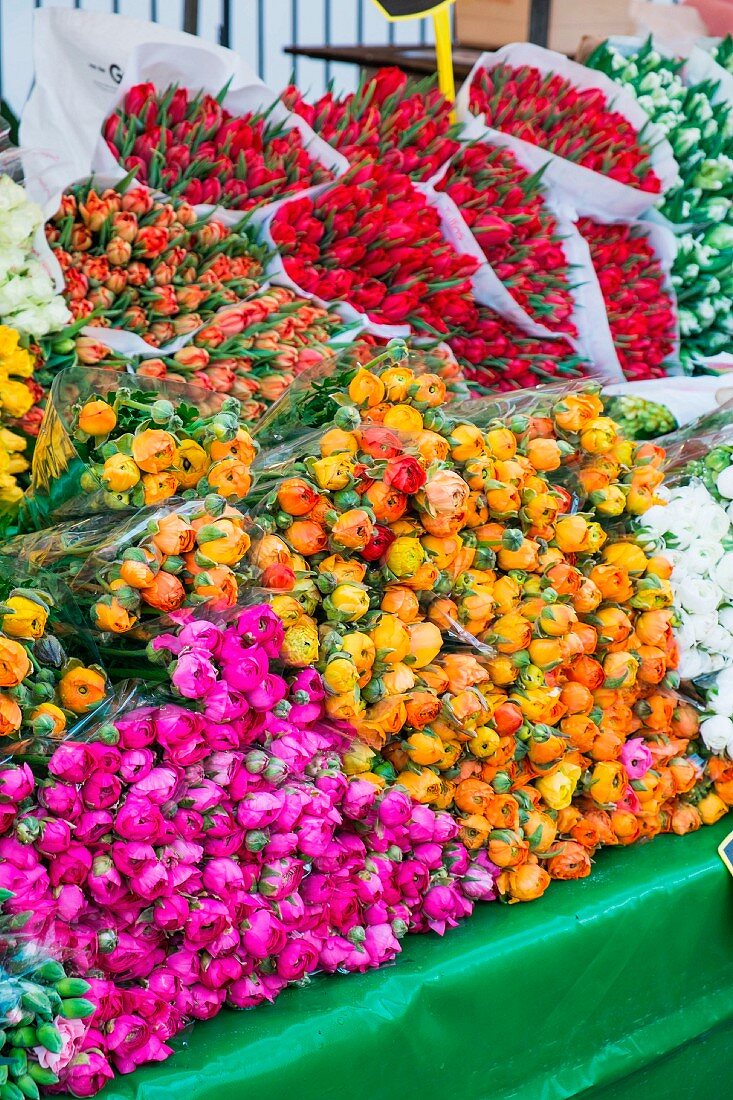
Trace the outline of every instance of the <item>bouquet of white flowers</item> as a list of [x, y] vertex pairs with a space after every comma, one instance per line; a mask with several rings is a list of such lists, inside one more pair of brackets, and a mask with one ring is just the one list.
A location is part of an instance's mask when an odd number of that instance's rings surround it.
[[639, 104], [669, 139], [679, 166], [679, 180], [665, 195], [657, 208], [681, 236], [671, 278], [678, 298], [681, 343], [680, 358], [687, 371], [703, 366], [703, 361], [730, 347], [733, 334], [733, 105], [718, 94], [718, 86], [711, 78], [686, 86], [682, 62], [662, 55], [649, 40], [636, 53], [623, 53], [607, 41], [589, 57], [587, 64], [602, 71], [635, 95]]
[[39, 337], [58, 330], [70, 321], [71, 316], [61, 295], [57, 294], [52, 277], [34, 250], [34, 238], [44, 222], [40, 206], [28, 200], [25, 190], [7, 175], [1, 175], [0, 180], [0, 321], [11, 326], [24, 335]]

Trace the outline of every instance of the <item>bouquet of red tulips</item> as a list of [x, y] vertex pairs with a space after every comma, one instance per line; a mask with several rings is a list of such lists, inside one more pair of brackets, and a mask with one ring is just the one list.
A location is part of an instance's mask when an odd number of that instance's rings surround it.
[[240, 100], [251, 91], [252, 108], [238, 111], [226, 109], [227, 88], [215, 96], [172, 84], [160, 91], [151, 81], [132, 86], [103, 125], [104, 140], [115, 161], [126, 171], [134, 171], [139, 181], [195, 204], [213, 204], [244, 212], [334, 178], [332, 171], [308, 146], [308, 129], [299, 124], [275, 101], [263, 104], [260, 89], [239, 89]]
[[354, 165], [369, 159], [408, 175], [414, 180], [427, 182], [447, 159], [458, 150], [457, 126], [451, 123], [451, 105], [435, 85], [434, 76], [408, 84], [407, 74], [396, 68], [383, 68], [370, 78], [361, 80], [355, 93], [336, 98], [331, 89], [313, 104], [308, 103], [294, 85], [289, 86], [282, 95], [286, 106], [305, 120], [317, 134], [336, 148]]
[[590, 248], [592, 260], [600, 283], [613, 340], [624, 373], [631, 381], [665, 376], [664, 362], [675, 353], [678, 344], [675, 295], [670, 280], [669, 273], [676, 245], [670, 234], [660, 226], [651, 223], [607, 224], [584, 216], [577, 223]]
[[518, 304], [532, 319], [553, 332], [577, 337], [578, 332], [574, 317], [574, 278], [566, 246], [557, 218], [549, 207], [541, 181], [542, 172], [530, 173], [510, 149], [481, 141], [464, 147], [450, 162], [436, 186], [453, 200], [479, 243], [491, 267]]
[[417, 331], [441, 335], [468, 321], [475, 310], [471, 295], [471, 276], [479, 265], [474, 256], [460, 253], [444, 239], [439, 212], [409, 178], [375, 163], [351, 169], [347, 175], [320, 194], [300, 197], [283, 205], [275, 214], [269, 227], [272, 240], [281, 253], [285, 275], [304, 292], [326, 302], [344, 302], [376, 324], [385, 326], [410, 325]]

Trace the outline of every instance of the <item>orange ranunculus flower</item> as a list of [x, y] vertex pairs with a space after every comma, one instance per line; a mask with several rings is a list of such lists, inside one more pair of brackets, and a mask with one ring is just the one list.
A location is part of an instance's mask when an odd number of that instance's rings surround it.
[[[444, 404], [447, 391], [446, 384], [439, 375], [432, 373], [416, 376], [409, 388], [409, 396], [417, 404], [431, 408]], [[390, 397], [390, 400], [399, 400], [401, 399]]]
[[496, 619], [492, 626], [492, 640], [497, 650], [501, 653], [512, 654], [527, 649], [532, 638], [532, 626], [523, 616], [513, 611]]
[[62, 709], [50, 702], [45, 702], [34, 708], [31, 714], [31, 720], [35, 722], [38, 719], [44, 718], [52, 723], [52, 727], [47, 735], [55, 739], [60, 739], [67, 726], [67, 718]]
[[151, 554], [149, 559], [126, 558], [120, 563], [120, 577], [128, 587], [141, 588], [148, 587], [152, 582], [159, 568], [158, 563]]
[[590, 462], [579, 469], [577, 474], [581, 487], [587, 495], [593, 499], [594, 495], [606, 491], [610, 485], [613, 477], [612, 472], [599, 462]]
[[194, 585], [194, 591], [197, 596], [201, 597], [215, 608], [222, 609], [234, 606], [238, 593], [237, 577], [229, 566], [219, 565], [205, 568], [197, 567], [195, 571], [189, 564], [189, 571], [195, 576]]
[[492, 828], [486, 818], [479, 814], [470, 814], [459, 820], [461, 827], [457, 838], [471, 851], [479, 849], [487, 843]]
[[440, 575], [440, 572], [432, 562], [425, 561], [417, 568], [411, 577], [402, 578], [405, 585], [413, 590], [417, 592], [429, 592], [433, 590]]
[[538, 545], [535, 541], [525, 538], [521, 538], [512, 545], [500, 547], [497, 556], [497, 561], [500, 569], [506, 572], [513, 570], [524, 570], [533, 573], [538, 567]]
[[407, 623], [416, 621], [420, 613], [420, 607], [418, 598], [413, 591], [405, 586], [396, 584], [387, 586], [381, 601], [381, 609], [387, 613], [397, 616], [402, 622]]
[[615, 606], [607, 606], [598, 609], [592, 620], [598, 631], [598, 643], [602, 646], [614, 645], [626, 641], [631, 635], [633, 631], [633, 622], [622, 608]]
[[589, 578], [584, 578], [577, 593], [572, 599], [573, 606], [578, 614], [588, 614], [595, 610], [603, 600], [603, 595], [597, 585]]
[[670, 608], [661, 608], [654, 610], [644, 611], [637, 616], [635, 623], [635, 631], [642, 644], [659, 647], [664, 645], [671, 630], [671, 626], [674, 614]]
[[532, 663], [542, 670], [551, 670], [564, 662], [564, 655], [561, 642], [553, 638], [544, 639], [536, 638], [531, 641], [529, 647], [529, 655]]
[[117, 416], [112, 406], [102, 399], [91, 399], [84, 404], [79, 413], [77, 427], [88, 435], [95, 437], [107, 435], [115, 428], [117, 421]]
[[591, 873], [591, 858], [586, 848], [574, 841], [560, 841], [556, 847], [557, 852], [545, 861], [545, 866], [551, 878], [562, 880], [569, 880], [586, 877]]
[[574, 596], [578, 593], [585, 578], [576, 567], [565, 561], [559, 561], [550, 563], [544, 570], [544, 578], [559, 596]]
[[445, 701], [446, 712], [460, 727], [470, 729], [475, 727], [479, 722], [483, 723], [487, 717], [487, 708], [479, 693], [470, 689], [458, 693], [449, 700]]
[[332, 576], [337, 582], [350, 581], [361, 584], [365, 576], [367, 567], [365, 563], [355, 558], [346, 559], [338, 554], [334, 553], [321, 560], [318, 564], [318, 574]]
[[693, 789], [698, 778], [698, 772], [696, 767], [690, 758], [676, 757], [670, 761], [668, 766], [673, 779], [676, 792], [680, 794], [687, 793]]
[[410, 734], [405, 743], [405, 747], [408, 757], [415, 763], [422, 766], [427, 766], [435, 764], [440, 761], [444, 753], [443, 742], [435, 735], [429, 732], [420, 731]]
[[622, 515], [626, 508], [627, 497], [625, 491], [620, 485], [613, 484], [604, 488], [598, 489], [590, 494], [590, 499], [594, 507], [596, 514], [606, 517], [617, 517]]
[[382, 422], [386, 427], [403, 432], [409, 433], [421, 431], [424, 426], [423, 417], [420, 411], [412, 405], [401, 403], [386, 407]]
[[144, 501], [147, 506], [163, 502], [176, 494], [178, 487], [178, 482], [175, 475], [170, 471], [165, 471], [158, 473], [143, 474], [142, 483], [144, 494]]
[[[598, 836], [601, 844], [613, 846], [618, 843], [618, 839], [613, 829], [610, 814], [592, 803], [588, 807], [584, 807], [583, 820], [592, 825]], [[562, 831], [572, 832], [564, 829]]]
[[647, 560], [646, 574], [660, 577], [662, 579], [668, 579], [672, 576], [673, 567], [672, 563], [663, 555], [654, 555]]
[[448, 456], [450, 452], [450, 446], [447, 440], [436, 432], [429, 430], [421, 430], [415, 434], [411, 440], [426, 468], [434, 463], [443, 462]]
[[486, 670], [492, 682], [498, 686], [506, 686], [512, 684], [517, 678], [519, 670], [509, 655], [500, 654], [494, 657], [490, 657], [485, 660], [485, 664]]
[[664, 680], [667, 670], [666, 654], [663, 650], [653, 646], [639, 645], [636, 651], [641, 660], [638, 675], [639, 679], [644, 683], [657, 684]]
[[624, 736], [611, 727], [606, 725], [606, 714], [601, 719], [601, 726], [590, 750], [589, 754], [594, 761], [612, 761], [617, 758], [624, 742]]
[[156, 521], [156, 530], [152, 537], [152, 543], [164, 554], [168, 556], [175, 556], [182, 555], [192, 550], [196, 543], [196, 531], [188, 522], [176, 513], [172, 513], [162, 517]]
[[379, 728], [388, 735], [395, 735], [405, 726], [407, 714], [404, 698], [400, 696], [385, 697], [367, 709], [365, 717], [367, 722]]
[[647, 695], [638, 705], [638, 712], [644, 723], [649, 729], [663, 733], [671, 731], [677, 703], [675, 696], [661, 690]]
[[579, 432], [591, 421], [600, 416], [603, 410], [603, 404], [596, 393], [582, 393], [580, 394], [569, 394], [560, 400], [553, 409], [553, 418], [557, 426], [564, 431], [575, 433]]
[[365, 509], [357, 509], [350, 509], [340, 514], [331, 527], [331, 537], [334, 542], [345, 548], [359, 551], [364, 549], [371, 539], [374, 527]]
[[502, 615], [509, 613], [517, 607], [521, 599], [522, 590], [517, 580], [513, 576], [505, 575], [499, 577], [493, 585], [492, 593], [496, 606], [496, 610]]
[[133, 438], [132, 447], [132, 455], [138, 467], [147, 473], [156, 474], [165, 471], [172, 465], [176, 455], [176, 440], [172, 434], [162, 429], [145, 429]]
[[354, 375], [348, 387], [348, 395], [354, 403], [361, 408], [371, 408], [381, 403], [385, 396], [385, 385], [379, 376], [366, 369], [359, 368]]
[[534, 495], [529, 501], [524, 497], [522, 511], [523, 518], [535, 528], [539, 528], [548, 532], [548, 538], [552, 538], [554, 534], [553, 526], [558, 514], [558, 502], [552, 494], [546, 493]]
[[514, 868], [526, 863], [529, 855], [529, 844], [522, 837], [518, 831], [507, 829], [493, 829], [490, 834], [488, 844], [488, 850], [489, 858], [498, 866], [502, 868]]
[[321, 457], [328, 457], [333, 455], [344, 454], [355, 455], [358, 451], [358, 441], [354, 433], [338, 428], [332, 428], [322, 436], [319, 444]]
[[411, 797], [420, 803], [427, 804], [439, 799], [442, 793], [442, 785], [440, 777], [429, 768], [424, 768], [418, 773], [411, 771], [401, 772], [397, 777], [396, 782], [407, 790]]
[[535, 900], [543, 895], [550, 883], [551, 878], [547, 870], [538, 863], [527, 863], [518, 867], [502, 872], [497, 881], [502, 894], [508, 895], [511, 901], [524, 902]]
[[439, 698], [428, 691], [416, 690], [407, 694], [405, 701], [407, 720], [407, 725], [420, 730], [434, 721], [440, 713], [441, 705]]
[[595, 822], [583, 816], [572, 828], [569, 832], [570, 837], [585, 848], [592, 852], [600, 844], [600, 836], [598, 828]]
[[[240, 561], [251, 545], [249, 536], [238, 523], [224, 516], [214, 522], [209, 531], [200, 531], [199, 547], [200, 551], [207, 559], [216, 564], [227, 565], [235, 565]], [[203, 536], [209, 535], [213, 536], [208, 538]]]
[[572, 607], [566, 604], [557, 603], [553, 604], [545, 604], [537, 617], [536, 624], [542, 634], [553, 638], [557, 638], [569, 633], [577, 622], [577, 615]]
[[585, 517], [579, 514], [560, 516], [555, 526], [555, 543], [564, 553], [578, 553], [585, 549], [589, 525]]
[[628, 783], [628, 776], [624, 767], [620, 762], [613, 760], [604, 760], [596, 763], [591, 774], [589, 789], [589, 793], [594, 800], [602, 805], [616, 803], [621, 799]]
[[561, 687], [560, 697], [567, 709], [567, 713], [571, 715], [582, 714], [588, 715], [594, 707], [594, 701], [592, 693], [587, 686], [570, 680]]
[[343, 636], [340, 643], [340, 649], [350, 655], [358, 672], [362, 673], [371, 669], [376, 659], [376, 650], [375, 643], [369, 635], [360, 631], [352, 631]]
[[409, 624], [407, 628], [410, 641], [410, 654], [413, 659], [412, 668], [420, 669], [432, 663], [441, 651], [443, 641], [441, 631], [434, 623], [428, 621]]
[[516, 453], [517, 449], [516, 437], [512, 431], [505, 427], [496, 427], [488, 430], [485, 435], [485, 444], [492, 458], [503, 461], [512, 459]]
[[100, 475], [100, 479], [107, 490], [111, 492], [127, 492], [140, 482], [140, 471], [132, 456], [118, 452], [105, 459]]
[[[493, 827], [499, 829], [510, 829], [519, 833], [520, 827], [519, 805], [514, 797], [510, 794], [495, 794], [489, 801], [485, 815]], [[525, 828], [525, 837], [528, 834]]]
[[462, 423], [455, 426], [452, 431], [449, 440], [451, 447], [451, 454], [455, 462], [461, 463], [485, 453], [486, 449], [483, 431], [471, 423]]
[[521, 494], [518, 488], [507, 485], [499, 488], [491, 488], [487, 490], [486, 495], [487, 502], [490, 512], [497, 517], [504, 518], [516, 515], [521, 509]]
[[101, 631], [122, 634], [130, 631], [137, 621], [137, 617], [126, 609], [114, 595], [104, 597], [91, 606], [90, 615], [95, 627]]
[[459, 474], [452, 470], [438, 468], [431, 473], [423, 489], [414, 497], [419, 508], [434, 516], [451, 516], [465, 509], [470, 493], [470, 489], [464, 480]]
[[209, 469], [207, 478], [210, 488], [215, 492], [224, 497], [244, 498], [249, 491], [252, 481], [248, 466], [243, 462], [235, 458], [226, 458], [217, 462]]
[[382, 523], [389, 524], [394, 523], [402, 517], [407, 509], [408, 499], [406, 494], [387, 486], [383, 482], [377, 481], [368, 486], [363, 498], [371, 507], [374, 512], [376, 520]]
[[70, 710], [77, 714], [84, 714], [101, 702], [105, 695], [106, 687], [106, 680], [102, 673], [92, 668], [77, 666], [65, 672], [58, 684], [59, 698], [64, 709]]
[[13, 639], [0, 636], [0, 687], [11, 688], [19, 686], [31, 670], [31, 663], [27, 652], [23, 645]]
[[489, 518], [489, 510], [484, 492], [471, 492], [466, 502], [465, 515], [465, 522], [466, 526], [473, 529], [479, 527], [487, 522]]
[[491, 785], [473, 777], [469, 777], [458, 782], [455, 791], [454, 800], [457, 807], [466, 814], [478, 813], [484, 815], [491, 801], [495, 797], [495, 793]]
[[639, 838], [641, 831], [640, 823], [637, 816], [632, 811], [616, 809], [610, 815], [611, 827], [618, 842], [623, 845], [628, 845], [633, 843]]
[[255, 545], [253, 549], [253, 559], [258, 568], [263, 570], [272, 565], [284, 565], [292, 567], [292, 553], [286, 542], [279, 535], [265, 534]]
[[605, 675], [603, 667], [596, 659], [584, 654], [573, 660], [568, 671], [568, 680], [582, 684], [593, 691], [600, 687], [604, 683]]
[[548, 727], [536, 727], [528, 742], [528, 756], [535, 768], [541, 771], [545, 771], [559, 761], [565, 753], [567, 746], [566, 740]]
[[703, 823], [707, 825], [713, 824], [728, 812], [728, 806], [715, 792], [711, 791], [705, 796], [701, 800], [698, 804], [697, 808]]
[[140, 590], [140, 597], [147, 604], [161, 611], [168, 612], [175, 610], [181, 606], [185, 598], [185, 590], [180, 580], [174, 575], [161, 570], [155, 577], [152, 584], [147, 588]]
[[450, 693], [457, 693], [471, 687], [488, 682], [489, 678], [488, 672], [478, 660], [470, 654], [444, 653], [440, 665], [448, 679]]
[[628, 540], [619, 540], [605, 546], [602, 553], [603, 561], [609, 564], [618, 566], [626, 572], [632, 574], [642, 574], [647, 570], [648, 560], [643, 550], [635, 542]]
[[23, 718], [21, 710], [16, 701], [7, 695], [0, 693], [0, 736], [7, 736], [14, 733], [21, 728]]
[[378, 660], [387, 664], [395, 664], [403, 661], [410, 651], [410, 637], [407, 627], [398, 617], [383, 613], [369, 635], [375, 647]]
[[636, 682], [639, 669], [639, 661], [635, 655], [628, 652], [620, 651], [606, 654], [603, 661], [603, 666], [605, 677], [604, 683], [608, 687], [617, 688], [632, 688]]
[[211, 464], [210, 457], [202, 447], [193, 440], [183, 440], [177, 448], [173, 464], [170, 469], [175, 475], [180, 487], [184, 489], [194, 488], [205, 476]]
[[600, 590], [605, 600], [609, 600], [619, 603], [625, 603], [630, 600], [634, 593], [634, 587], [628, 574], [625, 569], [611, 564], [600, 563], [591, 570], [590, 577]]
[[590, 751], [599, 732], [597, 725], [585, 714], [575, 713], [567, 716], [560, 721], [560, 728], [573, 747], [584, 753]]
[[525, 718], [531, 722], [540, 722], [548, 724], [553, 724], [561, 719], [565, 712], [564, 706], [559, 699], [559, 694], [555, 694], [546, 688], [532, 688], [521, 692], [513, 693], [510, 697], [512, 702], [517, 704]]
[[407, 397], [411, 386], [415, 379], [414, 372], [407, 366], [400, 363], [383, 371], [379, 376], [384, 386], [386, 399], [390, 402], [403, 402]]
[[528, 814], [522, 826], [523, 831], [532, 851], [542, 854], [549, 850], [557, 836], [558, 828], [557, 824], [549, 814], [540, 810], [532, 809]]
[[581, 430], [579, 442], [583, 450], [591, 454], [605, 454], [612, 450], [618, 439], [618, 433], [615, 423], [610, 417], [598, 416], [586, 423]]
[[560, 640], [565, 660], [569, 661], [583, 654], [592, 654], [597, 649], [597, 637], [595, 629], [587, 623], [577, 622], [571, 631]]
[[562, 451], [557, 440], [553, 439], [537, 437], [528, 441], [526, 448], [526, 455], [535, 470], [546, 472], [551, 472], [558, 469], [562, 462]]
[[[459, 535], [455, 535], [441, 539], [431, 535], [426, 535], [421, 538], [422, 545], [436, 566], [441, 570], [446, 570], [462, 550], [463, 541]], [[471, 547], [469, 551], [471, 556], [475, 556], [475, 551]], [[464, 568], [470, 568], [470, 563]]]
[[309, 557], [326, 549], [328, 542], [328, 532], [317, 523], [309, 519], [296, 520], [287, 528], [285, 535], [288, 541], [295, 551]]
[[213, 463], [225, 458], [235, 458], [249, 466], [253, 462], [257, 452], [257, 447], [248, 432], [241, 427], [234, 438], [229, 440], [213, 440], [209, 447], [209, 455]]
[[480, 760], [487, 759], [493, 757], [500, 746], [500, 736], [495, 730], [488, 726], [479, 726], [475, 731], [473, 737], [467, 742], [467, 747], [471, 755]]
[[699, 829], [702, 824], [702, 819], [700, 814], [696, 807], [688, 803], [679, 803], [673, 811], [671, 821], [671, 831], [678, 835], [684, 835], [688, 833]]
[[495, 465], [492, 459], [487, 455], [483, 454], [467, 460], [463, 467], [462, 475], [471, 490], [476, 492], [483, 491], [487, 483], [495, 478]]
[[295, 516], [302, 516], [308, 513], [319, 499], [319, 495], [312, 485], [300, 477], [285, 478], [278, 488], [277, 495], [278, 504], [282, 511]]

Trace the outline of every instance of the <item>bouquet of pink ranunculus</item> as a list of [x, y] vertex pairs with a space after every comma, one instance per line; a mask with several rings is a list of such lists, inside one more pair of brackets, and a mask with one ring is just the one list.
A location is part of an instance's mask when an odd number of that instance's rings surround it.
[[[0, 841], [0, 886], [19, 891], [16, 905], [41, 913], [78, 974], [89, 981], [96, 1010], [75, 1056], [61, 1075], [61, 1085], [77, 1096], [91, 1095], [117, 1072], [128, 1073], [144, 1062], [164, 1060], [171, 1052], [169, 1041], [188, 1020], [212, 1018], [225, 1004], [244, 1009], [275, 998], [290, 982], [301, 982], [315, 971], [362, 971], [393, 959], [407, 931], [443, 931], [471, 911], [474, 899], [493, 899], [497, 870], [484, 853], [473, 857], [457, 839], [459, 825], [448, 814], [417, 803], [402, 791], [347, 776], [351, 730], [324, 722], [325, 690], [315, 669], [301, 669], [288, 681], [277, 670], [284, 628], [270, 607], [260, 603], [220, 617], [190, 619], [150, 643], [150, 655], [167, 669], [172, 697], [142, 700], [139, 695], [123, 696], [91, 732], [92, 740], [61, 743], [48, 764], [48, 778], [36, 787], [30, 770], [0, 775], [0, 793], [8, 776], [12, 781]], [[30, 829], [36, 839], [32, 845], [21, 843]]]

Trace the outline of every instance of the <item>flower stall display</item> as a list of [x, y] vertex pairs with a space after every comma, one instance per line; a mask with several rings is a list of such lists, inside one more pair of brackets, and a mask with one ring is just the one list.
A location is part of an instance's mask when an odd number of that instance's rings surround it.
[[688, 85], [682, 62], [663, 56], [650, 39], [627, 56], [607, 41], [589, 57], [587, 64], [607, 74], [633, 96], [669, 140], [680, 169], [679, 178], [658, 204], [658, 209], [681, 235], [672, 276], [680, 305], [681, 357], [685, 369], [692, 370], [707, 358], [729, 349], [733, 330], [731, 316], [733, 252], [733, 162], [731, 146], [733, 139], [733, 105], [717, 94], [716, 84], [710, 79]]
[[223, 498], [238, 500], [245, 496], [251, 486], [250, 466], [257, 448], [248, 433], [239, 425], [239, 401], [213, 393], [204, 396], [199, 388], [171, 382], [164, 389], [155, 379], [137, 378], [124, 385], [116, 372], [82, 367], [65, 369], [55, 379], [34, 456], [30, 489], [23, 501], [21, 523], [27, 530], [45, 526], [46, 517], [82, 516], [94, 512], [134, 510], [145, 505], [156, 505], [178, 494], [191, 497], [213, 493]]
[[355, 92], [338, 98], [331, 89], [312, 104], [306, 101], [298, 89], [292, 85], [285, 89], [282, 98], [286, 106], [303, 118], [316, 133], [344, 155], [353, 166], [368, 160], [378, 162], [417, 181], [427, 182], [459, 147], [459, 127], [451, 122], [451, 105], [436, 86], [435, 77], [411, 82], [402, 70], [395, 68], [381, 68], [374, 76], [362, 77]]

